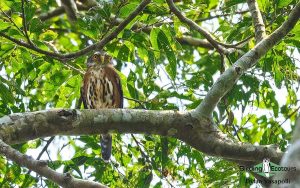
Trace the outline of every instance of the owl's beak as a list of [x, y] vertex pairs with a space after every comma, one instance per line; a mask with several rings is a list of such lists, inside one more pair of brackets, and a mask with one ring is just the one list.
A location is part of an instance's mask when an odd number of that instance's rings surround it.
[[101, 64], [102, 63], [104, 63], [105, 57], [104, 55], [100, 55]]

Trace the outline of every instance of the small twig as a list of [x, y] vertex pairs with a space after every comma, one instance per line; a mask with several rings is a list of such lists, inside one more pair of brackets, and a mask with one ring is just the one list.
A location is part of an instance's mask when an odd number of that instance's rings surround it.
[[292, 116], [299, 111], [300, 107], [300, 106], [296, 108], [293, 112], [288, 115], [288, 117], [278, 126], [281, 127], [288, 119], [292, 118], [290, 117]]
[[69, 145], [70, 145], [70, 141], [67, 143], [63, 144], [61, 148], [60, 148], [58, 153], [62, 152], [63, 149]]
[[12, 24], [23, 34], [25, 34], [23, 32], [17, 25], [9, 15], [4, 11], [0, 8], [0, 10], [2, 13], [3, 14], [7, 17]]
[[56, 137], [53, 136], [51, 137], [50, 137], [48, 141], [47, 140], [46, 144], [42, 150], [39, 154], [37, 158], [37, 160], [39, 160], [43, 154], [48, 148], [51, 143], [54, 139]]
[[119, 164], [111, 160], [110, 163], [112, 163], [113, 168], [119, 173], [117, 174], [119, 174], [126, 180], [128, 179], [126, 177], [120, 170]]
[[113, 28], [115, 21], [116, 19], [117, 21], [117, 16], [118, 16], [122, 7], [125, 6], [125, 5], [127, 1], [120, 1], [122, 2], [118, 5], [116, 13], [113, 18], [111, 17], [107, 18], [109, 19], [105, 21], [109, 23], [108, 27], [104, 33], [100, 38], [102, 39], [106, 34], [107, 36], [107, 34], [110, 30], [111, 29]]
[[180, 10], [176, 7], [173, 1], [174, 0], [166, 0], [167, 3], [170, 9], [170, 11], [174, 13], [178, 18], [181, 22], [185, 23], [197, 31], [206, 38], [219, 53], [223, 53], [224, 54], [229, 53], [227, 49], [225, 49], [221, 46], [218, 43], [209, 32], [208, 32], [202, 28], [196, 23], [192, 20], [184, 16], [183, 15]]
[[[233, 14], [231, 13], [226, 13], [228, 14], [224, 14], [216, 15], [204, 18], [200, 18], [197, 20], [195, 21], [197, 22], [201, 22], [209, 20], [216, 18], [223, 17], [231, 16]], [[249, 12], [249, 10], [245, 10], [243, 11], [235, 12], [235, 14], [245, 14], [245, 13]]]
[[72, 52], [67, 54], [61, 54], [43, 50], [35, 46], [32, 46], [27, 43], [18, 40], [14, 38], [9, 36], [2, 32], [0, 32], [0, 36], [1, 36], [19, 45], [30, 49], [58, 60], [63, 61], [69, 61], [73, 59], [75, 59], [88, 53], [94, 50], [99, 50], [101, 49], [108, 43], [112, 40], [116, 38], [119, 33], [134, 19], [139, 13], [143, 11], [143, 9], [152, 1], [150, 0], [143, 0], [132, 13], [130, 13], [128, 17], [121, 22], [115, 29], [101, 40], [83, 49], [76, 52]]
[[[143, 158], [145, 158], [147, 162], [148, 162], [151, 167], [152, 168], [153, 168], [152, 164], [152, 160], [151, 159], [142, 149], [140, 145], [140, 141], [139, 143], [138, 141], [132, 133], [131, 135], [132, 137], [138, 148], [138, 149], [141, 153]], [[174, 184], [173, 186], [172, 184], [167, 178], [164, 178], [170, 186], [175, 188]], [[157, 167], [158, 172], [159, 170], [162, 175], [164, 173], [159, 169]]]
[[23, 32], [27, 40], [27, 41], [29, 44], [34, 46], [34, 45], [30, 39], [30, 38], [28, 34], [27, 24], [25, 12], [25, 0], [22, 0], [21, 3], [22, 3], [21, 7], [22, 11], [22, 21], [24, 32]]
[[[175, 39], [180, 43], [184, 45], [189, 45], [193, 46], [206, 48], [210, 49], [214, 49], [214, 48], [207, 40], [199, 39], [187, 36], [183, 36], [177, 37], [175, 35]], [[171, 24], [171, 22], [155, 22], [157, 23], [153, 24], [148, 25], [148, 26], [141, 23], [137, 23], [132, 26], [132, 30], [136, 32], [138, 32], [142, 31], [148, 34], [150, 34], [151, 30], [152, 30], [153, 26], [158, 27], [159, 27], [164, 24]], [[120, 19], [113, 20], [114, 21], [116, 25], [122, 22], [124, 20]]]
[[249, 36], [243, 40], [238, 42], [239, 43], [233, 44], [227, 44], [220, 42], [217, 41], [217, 43], [225, 47], [230, 48], [236, 48], [240, 49], [242, 47], [238, 47], [241, 45], [245, 43], [250, 40], [250, 39], [254, 37], [254, 35], [251, 35]]
[[159, 27], [164, 24], [169, 24], [173, 22], [164, 22], [168, 19], [169, 19], [168, 17], [164, 17], [162, 20], [158, 20], [155, 22], [151, 24], [137, 24], [133, 25], [133, 29], [135, 32], [144, 31], [150, 33], [150, 32], [154, 26], [157, 27]]
[[[47, 56], [51, 57], [55, 59], [57, 59], [57, 55], [62, 56], [59, 54], [43, 50], [39, 48], [34, 45], [31, 45], [22, 41], [16, 39], [5, 34], [1, 32], [0, 31], [0, 36], [1, 36], [19, 45], [20, 46], [27, 47], [25, 48], [31, 49]], [[84, 74], [84, 72], [78, 69], [67, 63], [68, 62], [64, 59], [59, 59], [65, 66], [81, 74]]]
[[138, 148], [138, 149], [140, 152], [143, 158], [146, 159], [146, 160], [152, 167], [151, 163], [151, 160], [149, 159], [150, 157], [141, 149], [140, 144], [137, 140], [133, 134], [131, 134], [132, 137]]
[[180, 43], [184, 45], [191, 45], [197, 47], [201, 47], [209, 49], [214, 49], [214, 47], [206, 40], [199, 39], [187, 36], [184, 36], [180, 37], [176, 37], [176, 40]]
[[126, 97], [124, 96], [125, 99], [133, 101], [137, 103], [145, 109], [147, 108], [145, 108], [143, 103], [150, 103], [146, 101], [142, 101], [137, 99]]

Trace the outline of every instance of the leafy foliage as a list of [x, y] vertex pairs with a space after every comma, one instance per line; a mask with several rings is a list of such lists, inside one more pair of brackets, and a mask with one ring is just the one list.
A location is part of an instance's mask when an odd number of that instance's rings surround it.
[[[121, 77], [125, 97], [135, 100], [126, 100], [126, 108], [143, 108], [151, 110], [185, 110], [194, 109], [201, 101], [222, 71], [222, 66], [229, 66], [254, 46], [254, 37], [250, 38], [239, 50], [228, 55], [225, 64], [221, 65], [220, 55], [214, 50], [179, 42], [178, 38], [188, 36], [197, 39], [204, 38], [198, 32], [191, 30], [168, 12], [167, 4], [161, 0], [155, 0], [139, 15], [113, 40], [103, 48], [114, 58]], [[42, 158], [51, 160], [50, 167], [61, 172], [69, 172], [75, 177], [95, 180], [113, 187], [195, 187], [214, 187], [228, 185], [239, 187], [246, 186], [245, 179], [254, 177], [239, 171], [236, 165], [221, 159], [207, 156], [176, 139], [149, 135], [126, 135], [114, 134], [113, 142], [113, 158], [111, 163], [107, 164], [102, 161], [100, 154], [99, 138], [95, 136], [65, 137], [57, 137], [48, 149], [48, 155], [43, 154]], [[283, 151], [287, 146], [299, 107], [299, 72], [300, 24], [284, 40], [260, 60], [256, 68], [246, 73], [223, 99], [214, 114], [214, 118], [222, 131], [237, 140], [264, 145], [277, 143]], [[84, 71], [86, 55], [69, 62], [62, 62], [15, 43], [0, 36], [0, 116], [12, 113], [55, 108], [74, 108], [79, 97], [82, 75], [80, 71]], [[64, 14], [41, 21], [41, 15], [58, 7], [55, 1], [33, 0], [25, 3], [25, 15], [29, 38], [37, 47], [47, 51], [57, 51], [61, 53], [73, 52], [82, 49], [104, 37], [116, 27], [115, 18], [125, 19], [138, 5], [140, 1], [99, 1], [100, 5], [79, 13], [78, 20], [72, 25]], [[209, 27], [214, 36], [226, 43], [236, 43], [254, 35], [251, 16], [245, 9], [245, 1], [230, 0], [226, 1], [208, 0], [184, 1], [176, 4], [188, 17], [204, 27]], [[36, 178], [33, 174], [0, 156], [0, 187], [35, 187], [42, 184], [48, 187], [59, 187], [48, 180]], [[0, 32], [21, 41], [27, 41], [24, 31], [21, 0], [1, 0]], [[258, 3], [264, 17], [268, 33], [273, 32], [285, 19], [296, 1], [292, 0], [269, 1], [259, 0]], [[39, 139], [15, 146], [15, 148], [36, 158], [46, 143], [45, 139]], [[233, 124], [227, 124], [230, 110], [235, 114]]]

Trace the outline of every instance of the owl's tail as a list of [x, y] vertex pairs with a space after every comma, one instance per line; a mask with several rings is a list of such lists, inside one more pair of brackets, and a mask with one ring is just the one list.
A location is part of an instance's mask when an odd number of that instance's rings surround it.
[[100, 145], [101, 143], [101, 148], [102, 158], [106, 163], [109, 162], [110, 156], [111, 158], [112, 144], [112, 136], [109, 134], [102, 134], [101, 136]]

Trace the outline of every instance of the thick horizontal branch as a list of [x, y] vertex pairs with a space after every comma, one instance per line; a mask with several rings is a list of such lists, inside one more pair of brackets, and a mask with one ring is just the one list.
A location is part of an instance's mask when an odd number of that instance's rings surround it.
[[84, 135], [99, 134], [108, 132], [127, 133], [134, 133], [151, 134], [174, 137], [179, 139], [194, 147], [196, 149], [210, 155], [222, 157], [233, 160], [254, 161], [259, 161], [267, 157], [276, 162], [281, 159], [282, 153], [268, 147], [262, 146], [255, 146], [248, 144], [237, 143], [227, 138], [216, 129], [208, 119], [200, 119], [193, 118], [189, 112], [167, 111], [134, 110], [132, 109], [114, 109], [92, 110], [54, 110], [42, 111], [14, 114], [0, 118], [0, 137], [5, 143], [14, 144], [38, 138], [59, 135]]
[[204, 99], [201, 103], [195, 110], [193, 115], [195, 117], [203, 115], [207, 117], [211, 117], [213, 111], [220, 100], [228, 91], [230, 91], [233, 86], [240, 77], [245, 71], [249, 69], [256, 64], [258, 60], [287, 35], [291, 31], [298, 21], [300, 16], [300, 3], [298, 3], [291, 12], [287, 20], [277, 29], [269, 36], [265, 38], [260, 42], [251, 50], [249, 51], [236, 61], [233, 66], [227, 69], [218, 79], [214, 84]]
[[188, 114], [171, 111], [151, 111], [141, 110], [119, 109], [105, 109], [101, 110], [59, 110], [39, 111], [30, 113], [14, 114], [0, 118], [0, 137], [5, 143], [14, 144], [42, 137], [54, 136], [58, 134], [67, 135], [98, 134], [109, 131], [117, 131], [120, 133], [136, 133], [155, 134], [167, 136], [172, 136], [172, 130], [176, 128], [176, 135], [183, 133], [188, 123], [189, 124], [194, 124]]
[[47, 166], [47, 162], [45, 161], [40, 161], [36, 160], [29, 156], [25, 155], [14, 149], [5, 143], [0, 139], [0, 154], [4, 155], [4, 156], [13, 161], [19, 165], [27, 168], [31, 170], [44, 177], [45, 177], [61, 186], [67, 188], [79, 188], [83, 187], [88, 188], [107, 188], [107, 186], [94, 182], [91, 181], [74, 178], [68, 174], [65, 174], [59, 173], [53, 170]]

